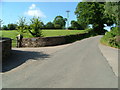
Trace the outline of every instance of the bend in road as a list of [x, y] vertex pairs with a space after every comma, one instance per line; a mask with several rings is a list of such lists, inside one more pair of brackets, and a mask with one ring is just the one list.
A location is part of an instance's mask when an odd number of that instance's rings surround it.
[[105, 58], [102, 54], [98, 46], [100, 37], [102, 36], [95, 36], [97, 37], [93, 37], [78, 41], [67, 47], [55, 53], [54, 52], [50, 58], [48, 58], [41, 63], [40, 61], [32, 62], [34, 63], [29, 66], [28, 65], [24, 68], [19, 70], [13, 71], [15, 72], [6, 73], [2, 75], [3, 79], [3, 88], [117, 88], [118, 86], [118, 80], [116, 76], [114, 74], [112, 70], [107, 62]]

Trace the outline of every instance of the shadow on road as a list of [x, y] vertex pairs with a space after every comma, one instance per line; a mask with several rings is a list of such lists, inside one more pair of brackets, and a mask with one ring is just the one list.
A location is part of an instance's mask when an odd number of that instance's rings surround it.
[[15, 68], [19, 66], [24, 63], [30, 59], [37, 60], [44, 60], [45, 58], [49, 58], [50, 55], [49, 54], [45, 54], [42, 52], [38, 52], [24, 51], [12, 50], [11, 52], [11, 56], [6, 60], [2, 63], [2, 72], [5, 72], [10, 71], [10, 70]]

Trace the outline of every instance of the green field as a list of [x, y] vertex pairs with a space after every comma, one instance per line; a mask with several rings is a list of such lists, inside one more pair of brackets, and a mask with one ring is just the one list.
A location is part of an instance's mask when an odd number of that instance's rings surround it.
[[[70, 35], [84, 33], [88, 31], [84, 30], [42, 30], [43, 37], [57, 36], [61, 36]], [[8, 30], [5, 30], [3, 31], [4, 30], [0, 31], [0, 35], [2, 35], [2, 37], [7, 37], [13, 39], [12, 42], [12, 46], [15, 47], [16, 45], [16, 36], [20, 33], [16, 30], [10, 30], [12, 31]], [[23, 36], [24, 38], [28, 38], [33, 36], [29, 33], [24, 33]]]

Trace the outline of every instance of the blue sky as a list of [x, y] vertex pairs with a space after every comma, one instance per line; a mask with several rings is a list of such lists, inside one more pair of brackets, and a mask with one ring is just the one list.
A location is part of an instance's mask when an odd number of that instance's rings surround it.
[[[79, 2], [2, 2], [2, 15], [0, 15], [0, 19], [4, 20], [3, 21], [3, 24], [1, 25], [6, 25], [10, 23], [18, 23], [16, 22], [20, 19], [18, 18], [23, 16], [26, 17], [28, 23], [30, 21], [28, 20], [34, 16], [39, 16], [44, 23], [45, 24], [50, 21], [53, 21], [56, 16], [60, 15], [64, 17], [65, 19], [67, 16], [66, 10], [70, 10], [69, 17], [69, 21], [74, 20], [76, 20], [76, 15], [74, 13], [76, 7], [78, 3]], [[105, 27], [105, 29], [110, 30], [110, 27]], [[1, 6], [0, 9], [1, 11]]]
[[60, 15], [64, 17], [65, 18], [67, 17], [66, 10], [70, 10], [69, 16], [70, 14], [69, 20], [76, 20], [76, 17], [74, 13], [76, 7], [78, 3], [79, 2], [2, 2], [2, 17], [0, 16], [4, 22], [5, 25], [9, 23], [16, 23], [19, 18], [19, 17], [24, 16], [28, 19], [26, 20], [28, 20], [34, 16], [39, 16], [44, 23], [46, 23], [50, 21], [54, 21], [52, 20], [58, 15]]

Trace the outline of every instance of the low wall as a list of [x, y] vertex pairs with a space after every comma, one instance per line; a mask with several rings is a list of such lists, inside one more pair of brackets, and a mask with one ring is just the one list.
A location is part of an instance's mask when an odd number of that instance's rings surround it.
[[1, 38], [0, 41], [0, 55], [3, 55], [1, 57], [3, 62], [6, 58], [7, 60], [8, 55], [9, 56], [11, 52], [11, 45], [12, 47], [11, 43], [12, 45], [12, 40], [9, 38]]
[[42, 37], [28, 38], [23, 38], [22, 41], [22, 47], [37, 47], [52, 46], [59, 45], [68, 43], [73, 42], [73, 41], [82, 39], [88, 36], [88, 33], [83, 33], [85, 34], [70, 35], [66, 36], [62, 36], [48, 37]]

